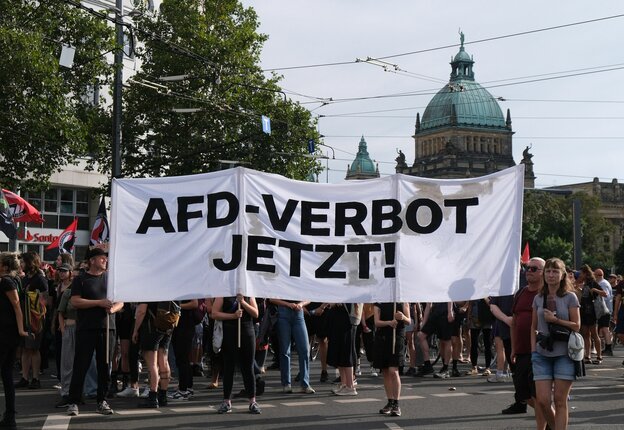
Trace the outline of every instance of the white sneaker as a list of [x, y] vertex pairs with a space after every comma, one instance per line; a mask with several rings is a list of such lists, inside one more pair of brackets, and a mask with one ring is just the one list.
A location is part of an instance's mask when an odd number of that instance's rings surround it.
[[114, 413], [114, 412], [110, 407], [106, 401], [105, 400], [99, 403], [98, 402], [96, 409], [96, 413], [98, 413], [104, 415], [110, 415]]
[[139, 389], [128, 386], [125, 389], [120, 392], [116, 394], [116, 397], [127, 398], [134, 398], [139, 397]]
[[79, 409], [77, 405], [75, 404], [69, 404], [67, 408], [67, 412], [69, 416], [78, 416], [79, 414]]
[[372, 365], [370, 368], [370, 375], [373, 377], [377, 377], [379, 376], [377, 371], [376, 370]]
[[359, 365], [356, 367], [355, 374], [356, 376], [360, 376], [362, 375], [361, 368]]
[[336, 392], [335, 391], [335, 395], [342, 396], [357, 396], [358, 394], [355, 388], [351, 388], [344, 386], [344, 387]]
[[292, 393], [292, 388], [290, 384], [283, 386], [283, 393]]
[[145, 386], [143, 390], [140, 394], [139, 397], [142, 398], [147, 398], [149, 395], [149, 390], [150, 392], [149, 386]]
[[343, 389], [346, 388], [346, 385], [339, 385], [338, 387], [330, 389], [333, 394], [336, 394]]

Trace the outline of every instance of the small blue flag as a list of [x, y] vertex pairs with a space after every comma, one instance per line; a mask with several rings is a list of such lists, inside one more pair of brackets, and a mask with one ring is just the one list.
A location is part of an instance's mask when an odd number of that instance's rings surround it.
[[263, 115], [261, 118], [262, 122], [262, 128], [263, 132], [270, 135], [271, 133], [271, 123], [270, 118]]
[[314, 139], [309, 139], [308, 142], [308, 150], [309, 154], [313, 154], [315, 149], [315, 144]]

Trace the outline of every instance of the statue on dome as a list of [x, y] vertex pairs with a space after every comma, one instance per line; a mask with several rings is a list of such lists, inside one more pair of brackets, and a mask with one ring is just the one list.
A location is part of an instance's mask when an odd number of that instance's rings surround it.
[[528, 146], [523, 150], [523, 158], [522, 162], [525, 164], [527, 164], [531, 162], [531, 158], [533, 157], [533, 154], [529, 153], [529, 151], [532, 147], [532, 145]]
[[464, 43], [464, 34], [461, 30], [460, 28], [459, 31], [461, 47], [463, 47]]

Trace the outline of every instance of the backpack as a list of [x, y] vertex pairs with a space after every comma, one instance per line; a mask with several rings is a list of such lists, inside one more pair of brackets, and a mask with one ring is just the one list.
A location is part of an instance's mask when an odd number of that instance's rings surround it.
[[44, 299], [37, 290], [33, 291], [25, 291], [24, 295], [25, 297], [25, 319], [27, 331], [36, 335], [41, 334], [44, 328], [45, 316], [47, 311]]
[[162, 302], [158, 302], [155, 315], [150, 309], [149, 312], [153, 321], [154, 326], [157, 331], [166, 333], [171, 331], [178, 325], [181, 309], [179, 304], [174, 301], [166, 301]]

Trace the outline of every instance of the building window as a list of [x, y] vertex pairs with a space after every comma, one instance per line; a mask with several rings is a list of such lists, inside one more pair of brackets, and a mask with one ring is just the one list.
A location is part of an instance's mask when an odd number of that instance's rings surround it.
[[28, 191], [24, 193], [24, 198], [31, 204], [41, 211], [44, 219], [44, 224], [36, 224], [28, 223], [32, 227], [39, 227], [57, 229], [65, 229], [70, 225], [74, 218], [78, 219], [77, 230], [89, 230], [89, 191], [84, 189], [58, 188], [52, 188], [44, 192], [34, 192]]

